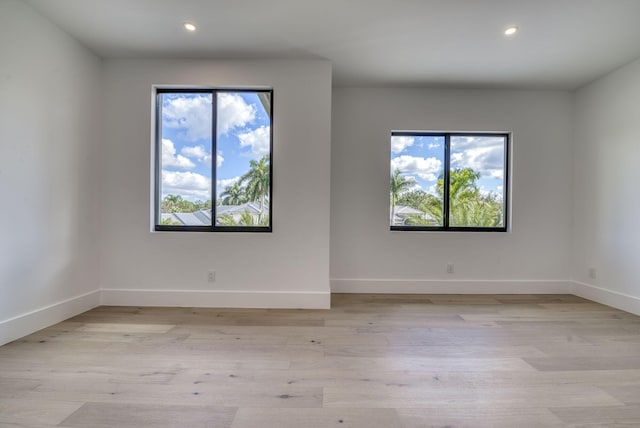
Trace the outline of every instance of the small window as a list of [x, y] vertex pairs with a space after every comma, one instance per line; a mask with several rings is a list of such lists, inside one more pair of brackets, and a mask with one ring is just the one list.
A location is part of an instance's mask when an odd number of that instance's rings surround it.
[[390, 203], [390, 230], [457, 231], [507, 231], [508, 166], [509, 135], [498, 133], [442, 133], [393, 131], [391, 137]]
[[243, 231], [270, 232], [272, 228], [272, 95], [272, 90], [189, 89], [176, 88], [156, 90], [155, 180], [155, 231]]

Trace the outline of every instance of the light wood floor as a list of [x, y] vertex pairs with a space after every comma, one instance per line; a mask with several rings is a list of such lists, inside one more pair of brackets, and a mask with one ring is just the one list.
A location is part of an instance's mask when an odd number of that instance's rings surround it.
[[188, 427], [276, 428], [351, 427], [485, 427], [640, 426], [640, 317], [572, 296], [489, 295], [483, 296], [342, 295], [334, 295], [331, 311], [100, 307], [0, 348], [0, 427], [82, 427], [93, 428]]

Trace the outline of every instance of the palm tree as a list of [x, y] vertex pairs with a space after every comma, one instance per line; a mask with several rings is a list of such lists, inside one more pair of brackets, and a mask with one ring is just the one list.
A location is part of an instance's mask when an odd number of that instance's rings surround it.
[[237, 225], [237, 224], [232, 216], [228, 214], [222, 214], [217, 217], [216, 222], [216, 223], [221, 225], [224, 226], [233, 226]]
[[247, 199], [251, 201], [260, 201], [259, 216], [259, 222], [262, 217], [264, 207], [266, 203], [266, 198], [269, 193], [270, 185], [270, 170], [269, 159], [267, 156], [263, 156], [259, 161], [253, 160], [250, 161], [250, 170], [242, 176], [239, 182], [240, 184], [244, 184], [246, 182], [245, 188]]
[[263, 218], [259, 217], [256, 219], [252, 214], [245, 210], [241, 215], [238, 224], [244, 226], [267, 226], [269, 222], [269, 218], [268, 215]]
[[428, 194], [425, 198], [422, 204], [417, 208], [428, 214], [431, 219], [431, 225], [441, 226], [444, 224], [443, 213], [443, 200], [442, 196], [438, 197], [430, 194]]
[[228, 214], [223, 214], [218, 217], [217, 221], [219, 225], [226, 226], [268, 226], [269, 222], [269, 216], [267, 215], [263, 218], [256, 219], [254, 215], [249, 212], [246, 210], [240, 214], [238, 221], [236, 221], [232, 215]]
[[161, 220], [161, 224], [164, 225], [181, 225], [181, 223], [177, 221], [170, 218], [162, 218]]
[[169, 213], [178, 212], [180, 207], [184, 200], [180, 195], [168, 194], [163, 200], [161, 206], [161, 211], [164, 213]]
[[[476, 182], [480, 178], [481, 174], [470, 168], [457, 168], [450, 171], [449, 202], [449, 226], [496, 227], [502, 225], [502, 204], [494, 194], [485, 195], [481, 194]], [[444, 192], [444, 183], [443, 174], [441, 174], [437, 183], [437, 194], [442, 200]], [[437, 209], [442, 210], [442, 204], [438, 207], [425, 207], [426, 211], [434, 213]]]
[[396, 205], [399, 195], [405, 191], [411, 186], [411, 182], [404, 177], [399, 169], [395, 169], [393, 173], [390, 177], [390, 191], [392, 211], [391, 214], [391, 220], [392, 226], [395, 219], [396, 209]]
[[[476, 182], [481, 177], [479, 173], [470, 168], [457, 168], [450, 171], [449, 202], [449, 226], [478, 227], [498, 227], [503, 225], [503, 205], [498, 195], [492, 193], [482, 194]], [[428, 214], [431, 219], [424, 221], [418, 218], [409, 218], [408, 224], [415, 225], [432, 224], [443, 225], [444, 195], [444, 172], [441, 172], [436, 185], [436, 195], [413, 192], [404, 195], [399, 199], [406, 202], [411, 201], [410, 205]]]
[[232, 185], [226, 187], [224, 191], [221, 195], [222, 198], [223, 196], [222, 205], [240, 205], [246, 201], [245, 187], [241, 186], [239, 182], [237, 182]]

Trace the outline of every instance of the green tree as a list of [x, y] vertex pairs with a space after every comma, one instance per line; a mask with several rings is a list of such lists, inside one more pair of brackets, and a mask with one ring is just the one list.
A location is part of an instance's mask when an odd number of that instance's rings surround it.
[[[473, 201], [477, 199], [480, 195], [476, 182], [480, 177], [480, 173], [476, 172], [470, 168], [466, 168], [462, 169], [458, 168], [450, 171], [450, 179], [449, 196], [451, 202], [458, 202]], [[437, 183], [440, 187], [440, 182]]]
[[231, 215], [227, 214], [222, 214], [217, 217], [217, 223], [218, 223], [223, 226], [233, 226], [237, 225], [237, 224]]
[[[476, 183], [481, 174], [470, 168], [456, 168], [450, 172], [449, 201], [449, 226], [496, 227], [502, 226], [503, 212], [502, 203], [496, 194], [482, 194]], [[427, 200], [418, 208], [426, 212], [438, 221], [442, 221], [444, 193], [444, 174], [440, 173], [436, 186], [437, 196]]]
[[194, 204], [195, 211], [212, 209], [211, 208], [211, 200], [203, 201], [197, 200]]
[[246, 202], [246, 194], [245, 189], [238, 181], [232, 185], [226, 187], [221, 195], [223, 205], [240, 205]]
[[245, 210], [241, 215], [238, 224], [244, 226], [267, 226], [269, 223], [269, 218], [268, 214], [263, 217], [259, 216], [256, 220], [256, 217]]
[[[495, 194], [483, 194], [476, 183], [482, 175], [470, 168], [459, 168], [450, 171], [449, 206], [449, 226], [498, 227], [503, 226], [503, 205], [499, 196]], [[409, 215], [406, 221], [406, 225], [443, 225], [444, 195], [444, 171], [438, 178], [436, 185], [436, 196], [421, 190], [400, 192], [395, 201], [396, 205], [408, 206], [426, 213], [426, 217], [419, 215]], [[403, 183], [401, 173], [395, 171], [391, 178], [391, 188], [406, 188], [406, 184]], [[392, 207], [394, 207], [393, 192], [392, 194]]]
[[228, 214], [223, 214], [218, 216], [217, 221], [220, 225], [225, 226], [268, 226], [269, 222], [269, 218], [268, 214], [262, 217], [255, 218], [257, 217], [246, 210], [240, 215], [240, 219], [236, 222], [232, 215]]
[[395, 219], [396, 213], [396, 207], [399, 196], [411, 186], [411, 182], [404, 177], [399, 169], [395, 169], [393, 173], [390, 176], [390, 186], [391, 208], [392, 206], [391, 215], [391, 221], [393, 225]]
[[169, 194], [163, 200], [161, 204], [161, 212], [166, 213], [171, 213], [178, 212], [180, 205], [183, 200], [181, 196], [177, 195]]
[[426, 202], [431, 195], [426, 192], [422, 190], [414, 190], [405, 192], [398, 196], [396, 203], [398, 205], [411, 207], [415, 209], [419, 209], [422, 204]]
[[181, 223], [171, 218], [164, 218], [162, 219], [161, 220], [161, 224], [164, 225], [181, 225]]
[[180, 212], [189, 213], [207, 209], [211, 209], [211, 200], [192, 202], [184, 199], [179, 195], [168, 194], [161, 202], [161, 213], [173, 213]]
[[246, 192], [246, 196], [249, 201], [260, 201], [259, 214], [259, 220], [261, 220], [263, 215], [263, 211], [266, 204], [266, 200], [270, 187], [270, 172], [269, 159], [267, 156], [263, 156], [259, 161], [253, 160], [250, 161], [250, 168], [248, 172], [243, 175], [239, 181], [240, 185], [245, 184]]

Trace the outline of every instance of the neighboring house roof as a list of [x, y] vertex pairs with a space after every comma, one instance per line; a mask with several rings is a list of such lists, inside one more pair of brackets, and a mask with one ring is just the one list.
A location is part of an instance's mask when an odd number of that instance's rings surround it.
[[174, 213], [175, 217], [183, 224], [192, 225], [196, 224], [199, 225], [203, 223], [202, 219], [198, 216], [195, 215], [195, 213]]
[[[418, 215], [425, 219], [433, 220], [433, 217], [429, 214], [417, 209], [408, 206], [396, 205], [395, 208], [395, 215], [392, 221], [392, 225], [404, 225], [409, 216], [414, 215]], [[394, 208], [390, 206], [390, 216]]]
[[211, 224], [210, 217], [207, 213], [200, 211], [201, 212], [189, 213], [161, 213], [161, 219], [165, 224], [174, 225], [207, 226]]
[[[169, 221], [174, 224], [178, 225], [199, 226], [211, 226], [211, 210], [200, 210], [192, 213], [161, 213], [161, 219], [166, 222]], [[243, 214], [245, 211], [251, 214], [256, 215], [260, 214], [260, 204], [254, 202], [251, 202], [240, 205], [218, 205], [216, 208], [217, 215], [221, 215], [225, 214], [233, 216]], [[269, 206], [266, 204], [262, 212], [268, 212]]]
[[396, 205], [396, 215], [402, 215], [404, 216], [412, 214], [424, 215], [426, 213], [422, 211], [411, 207], [405, 206]]
[[[254, 202], [251, 202], [240, 205], [220, 205], [216, 207], [216, 211], [218, 215], [226, 214], [233, 215], [238, 215], [243, 213], [246, 211], [252, 214], [260, 214], [260, 204]], [[267, 203], [262, 211], [263, 212], [267, 212], [269, 208]]]

